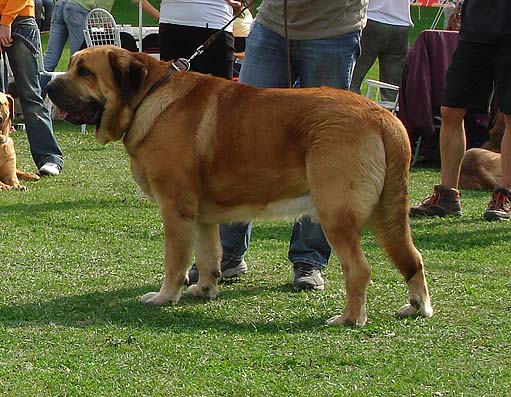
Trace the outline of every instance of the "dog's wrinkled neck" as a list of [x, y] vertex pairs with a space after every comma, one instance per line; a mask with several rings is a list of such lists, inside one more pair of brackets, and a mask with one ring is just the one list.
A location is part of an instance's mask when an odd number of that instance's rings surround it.
[[170, 79], [175, 72], [185, 71], [189, 69], [189, 65], [187, 66], [183, 66], [184, 64], [179, 60], [175, 62], [173, 60], [167, 69], [164, 74], [151, 85], [147, 91], [143, 96], [141, 100], [135, 108], [133, 113], [136, 113], [141, 104], [145, 98], [149, 96], [159, 88], [166, 84]]
[[[142, 127], [136, 123], [138, 111], [149, 98], [162, 87], [169, 83], [172, 77], [177, 72], [182, 72], [181, 68], [172, 62], [168, 68], [166, 68], [164, 72], [154, 78], [153, 82], [148, 85], [148, 88], [141, 93], [140, 98], [133, 109], [133, 117], [129, 126], [126, 131], [123, 132], [122, 137], [125, 146], [129, 154], [129, 147], [132, 147], [138, 140], [137, 133], [133, 133]], [[173, 102], [173, 99], [169, 100]]]

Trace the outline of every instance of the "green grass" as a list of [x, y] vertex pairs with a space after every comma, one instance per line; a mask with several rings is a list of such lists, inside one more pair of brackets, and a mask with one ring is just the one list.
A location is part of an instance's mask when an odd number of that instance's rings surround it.
[[[27, 184], [28, 192], [0, 192], [0, 396], [241, 396], [511, 396], [511, 310], [510, 224], [483, 222], [481, 216], [490, 194], [480, 191], [463, 191], [464, 217], [457, 219], [412, 220], [415, 243], [423, 254], [436, 315], [429, 319], [396, 319], [393, 313], [405, 302], [406, 290], [402, 279], [383, 254], [370, 234], [363, 234], [363, 246], [372, 268], [372, 283], [368, 291], [368, 324], [366, 328], [328, 328], [325, 319], [340, 313], [345, 303], [345, 293], [337, 259], [332, 258], [326, 276], [326, 290], [318, 293], [292, 293], [291, 268], [286, 260], [291, 223], [260, 223], [255, 226], [247, 260], [250, 272], [237, 282], [223, 283], [218, 300], [206, 302], [184, 297], [176, 307], [148, 308], [137, 303], [140, 295], [161, 286], [163, 267], [163, 240], [161, 223], [156, 205], [140, 197], [130, 176], [128, 160], [120, 142], [101, 148], [90, 133], [81, 135], [78, 127], [55, 122], [55, 132], [67, 159], [62, 176]], [[413, 168], [410, 189], [412, 202], [417, 202], [431, 193], [432, 185], [439, 180], [438, 168]], [[34, 170], [25, 134], [15, 133], [19, 169]]]
[[[176, 307], [148, 308], [137, 303], [143, 293], [158, 288], [162, 280], [163, 242], [161, 223], [155, 204], [140, 197], [130, 176], [127, 156], [119, 142], [101, 148], [90, 134], [80, 135], [79, 128], [56, 122], [56, 135], [66, 155], [66, 166], [60, 177], [27, 184], [27, 192], [3, 192], [0, 196], [0, 261], [1, 293], [0, 304], [0, 396], [158, 396], [169, 395], [268, 396], [351, 395], [376, 396], [506, 396], [511, 393], [510, 292], [510, 224], [484, 222], [481, 217], [489, 193], [477, 191], [463, 191], [464, 216], [459, 219], [414, 220], [412, 224], [416, 244], [423, 253], [436, 314], [433, 318], [400, 320], [393, 316], [398, 307], [405, 302], [406, 286], [369, 234], [363, 234], [363, 246], [373, 270], [368, 299], [369, 322], [365, 329], [329, 328], [324, 323], [329, 316], [340, 313], [345, 303], [345, 293], [337, 259], [332, 259], [326, 276], [326, 291], [315, 293], [293, 293], [291, 286], [291, 268], [286, 259], [291, 223], [257, 223], [247, 258], [249, 273], [237, 282], [222, 283], [219, 299], [205, 303], [185, 296]], [[429, 194], [438, 177], [438, 169], [416, 168], [411, 174], [411, 196], [414, 203]], [[33, 170], [25, 134], [14, 133], [21, 169]]]

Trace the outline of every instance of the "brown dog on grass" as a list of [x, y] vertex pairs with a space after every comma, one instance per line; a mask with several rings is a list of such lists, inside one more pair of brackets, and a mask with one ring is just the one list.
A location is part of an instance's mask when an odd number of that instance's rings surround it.
[[366, 224], [375, 232], [379, 241], [406, 281], [409, 292], [408, 303], [398, 311], [399, 316], [421, 315], [428, 318], [433, 314], [421, 255], [413, 244], [408, 217], [408, 169], [411, 155], [406, 130], [397, 118], [368, 99], [350, 92], [323, 87], [315, 89], [261, 89], [202, 74], [176, 70], [168, 63], [158, 61], [146, 54], [134, 53], [113, 46], [102, 46], [82, 50], [73, 55], [67, 72], [48, 83], [48, 92], [52, 101], [67, 114], [64, 119], [79, 124], [96, 124], [96, 139], [103, 144], [122, 139], [131, 162], [132, 175], [143, 191], [157, 202], [163, 219], [165, 242], [165, 279], [159, 292], [150, 292], [141, 297], [142, 304], [160, 305], [179, 302], [193, 251], [199, 272], [198, 284], [190, 286], [186, 292], [196, 297], [213, 298], [217, 296], [222, 252], [218, 224], [256, 218], [292, 218], [307, 213], [320, 222], [330, 244], [342, 263], [346, 289], [346, 310], [328, 321], [329, 325], [347, 324], [361, 326], [366, 324], [366, 292], [370, 279], [370, 269], [361, 247], [361, 228]]
[[0, 134], [0, 190], [8, 190], [15, 189], [24, 190], [27, 188], [20, 184], [20, 180], [36, 181], [40, 179], [38, 175], [28, 172], [21, 171], [16, 169], [16, 155], [14, 147], [14, 143], [10, 136], [12, 122], [14, 111], [14, 99], [9, 95], [0, 92], [0, 123], [1, 127]]
[[467, 150], [464, 156], [461, 168], [459, 184], [460, 188], [467, 189], [481, 189], [492, 190], [497, 186], [501, 176], [501, 157], [500, 153], [501, 143], [505, 128], [505, 121], [502, 113], [499, 113], [494, 126], [489, 132], [489, 140], [482, 145], [481, 148], [474, 148]]

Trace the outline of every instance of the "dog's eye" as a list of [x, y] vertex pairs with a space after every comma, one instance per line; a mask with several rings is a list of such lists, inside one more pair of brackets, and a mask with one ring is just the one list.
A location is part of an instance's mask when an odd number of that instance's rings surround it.
[[82, 77], [85, 77], [91, 75], [91, 73], [87, 68], [83, 67], [79, 67], [77, 70], [77, 74]]

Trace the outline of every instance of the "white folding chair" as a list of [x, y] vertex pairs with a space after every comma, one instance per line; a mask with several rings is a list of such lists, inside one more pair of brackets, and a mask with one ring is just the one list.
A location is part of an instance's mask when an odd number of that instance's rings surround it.
[[[370, 79], [366, 79], [365, 82], [367, 84], [367, 88], [366, 97], [367, 97], [383, 107], [395, 114], [398, 110], [398, 106], [399, 86], [375, 80]], [[386, 89], [396, 91], [396, 95], [395, 100], [391, 101], [385, 101], [381, 99], [381, 89]]]
[[112, 45], [120, 47], [121, 46], [120, 33], [120, 28], [117, 24], [114, 18], [107, 10], [100, 8], [95, 8], [88, 13], [85, 20], [84, 36], [88, 48], [89, 47], [104, 45]]

